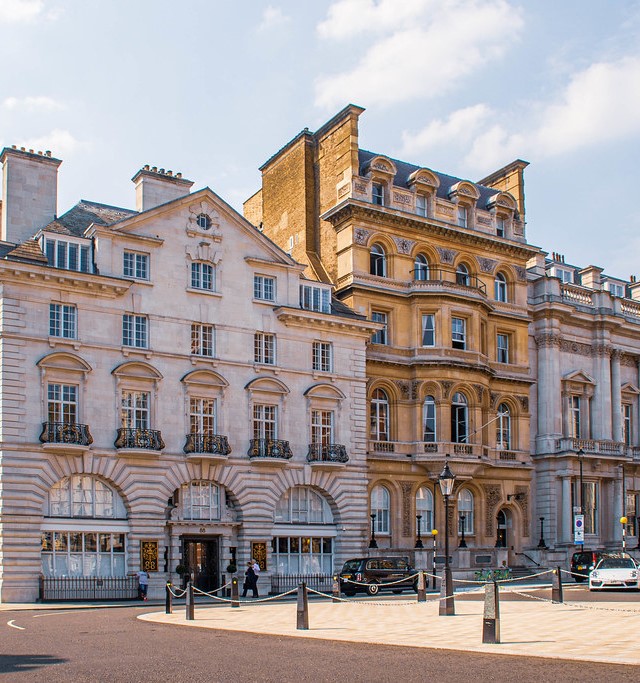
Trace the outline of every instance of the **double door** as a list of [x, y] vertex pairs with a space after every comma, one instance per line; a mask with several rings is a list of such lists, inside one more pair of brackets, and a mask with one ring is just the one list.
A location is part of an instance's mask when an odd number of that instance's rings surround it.
[[183, 537], [183, 561], [187, 570], [186, 576], [193, 576], [194, 586], [200, 590], [210, 592], [220, 587], [219, 556], [219, 541], [218, 537], [210, 538], [195, 538]]

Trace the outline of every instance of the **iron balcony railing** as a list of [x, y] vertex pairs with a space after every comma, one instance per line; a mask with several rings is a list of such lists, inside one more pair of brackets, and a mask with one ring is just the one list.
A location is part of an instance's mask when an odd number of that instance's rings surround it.
[[39, 439], [42, 443], [65, 444], [87, 446], [93, 443], [93, 439], [89, 431], [88, 425], [83, 424], [56, 422], [45, 422], [41, 433]]
[[453, 269], [428, 267], [428, 269], [422, 268], [418, 268], [412, 271], [414, 286], [424, 286], [428, 288], [438, 285], [452, 285], [479, 290], [482, 294], [486, 296], [486, 285], [475, 275], [459, 273]]
[[110, 577], [62, 577], [40, 576], [40, 601], [83, 601], [106, 600], [132, 600], [137, 598], [138, 592], [138, 576]]
[[186, 442], [183, 451], [188, 454], [193, 453], [202, 453], [227, 456], [231, 453], [231, 449], [229, 445], [227, 436], [212, 434], [214, 435], [192, 433], [186, 435]]
[[288, 459], [292, 458], [292, 452], [288, 441], [277, 439], [251, 439], [248, 454], [249, 458], [265, 458]]
[[309, 445], [307, 457], [308, 462], [314, 463], [315, 462], [344, 463], [348, 462], [349, 458], [346, 451], [346, 446], [339, 444], [329, 444], [313, 443]]
[[162, 438], [160, 431], [140, 428], [121, 428], [117, 430], [117, 438], [114, 445], [119, 449], [137, 449], [154, 450], [159, 451], [165, 448], [165, 444]]

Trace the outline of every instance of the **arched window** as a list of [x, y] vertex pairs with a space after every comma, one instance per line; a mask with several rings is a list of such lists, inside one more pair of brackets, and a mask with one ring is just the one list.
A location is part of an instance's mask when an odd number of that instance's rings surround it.
[[423, 406], [423, 423], [424, 427], [423, 432], [423, 442], [433, 443], [437, 441], [436, 432], [436, 405], [435, 398], [428, 394], [425, 398]]
[[456, 283], [459, 285], [469, 287], [470, 285], [470, 280], [469, 269], [465, 264], [461, 263], [457, 266], [456, 273]]
[[470, 490], [465, 488], [466, 489], [461, 489], [458, 495], [458, 512], [460, 516], [464, 516], [464, 528], [465, 534], [474, 534], [474, 497]]
[[415, 259], [414, 264], [414, 281], [426, 281], [430, 279], [429, 267], [429, 263], [427, 257], [423, 254], [418, 254]]
[[509, 406], [502, 402], [498, 407], [497, 427], [496, 436], [497, 448], [503, 450], [511, 450], [511, 418]]
[[50, 489], [48, 503], [48, 516], [54, 517], [81, 518], [110, 518], [125, 519], [127, 515], [124, 505], [118, 493], [105, 483], [92, 475], [72, 475], [61, 480]]
[[421, 515], [420, 524], [420, 530], [421, 534], [430, 534], [433, 528], [433, 495], [430, 489], [425, 487], [420, 487], [416, 494], [416, 515]]
[[190, 483], [183, 486], [181, 490], [183, 518], [193, 520], [218, 520], [221, 516], [221, 493], [220, 488], [217, 484], [207, 481], [191, 481]]
[[373, 488], [371, 492], [370, 503], [371, 514], [375, 514], [374, 525], [375, 532], [381, 534], [389, 534], [390, 499], [389, 491], [383, 486], [378, 485]]
[[384, 249], [381, 245], [376, 243], [377, 244], [372, 245], [370, 253], [370, 274], [380, 276], [385, 278], [387, 274], [386, 261], [386, 253]]
[[370, 414], [370, 438], [376, 441], [389, 441], [389, 401], [386, 392], [381, 389], [376, 389], [373, 393], [371, 401]]
[[334, 520], [329, 504], [323, 496], [311, 488], [304, 486], [297, 486], [287, 490], [277, 503], [275, 515], [275, 521], [280, 522], [298, 524], [332, 524]]
[[453, 395], [451, 409], [451, 441], [457, 443], [467, 443], [468, 431], [468, 404], [465, 395], [460, 392], [457, 392]]
[[494, 283], [494, 296], [495, 300], [502, 302], [507, 302], [508, 298], [507, 285], [507, 281], [506, 277], [503, 273], [499, 272], [496, 275]]

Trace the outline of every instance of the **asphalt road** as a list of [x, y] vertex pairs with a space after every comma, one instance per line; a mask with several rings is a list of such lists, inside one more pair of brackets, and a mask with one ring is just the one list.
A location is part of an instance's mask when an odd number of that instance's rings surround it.
[[[321, 682], [346, 681], [350, 683], [423, 682], [430, 679], [449, 682], [488, 681], [512, 682], [545, 681], [581, 682], [586, 680], [639, 681], [639, 667], [573, 661], [478, 654], [450, 651], [378, 646], [207, 630], [141, 622], [135, 615], [153, 608], [147, 605], [83, 610], [4, 611], [0, 613], [0, 680], [10, 682], [105, 682], [147, 683], [158, 681], [174, 683], [209, 682]], [[585, 634], [588, 634], [588, 617], [585, 617]]]

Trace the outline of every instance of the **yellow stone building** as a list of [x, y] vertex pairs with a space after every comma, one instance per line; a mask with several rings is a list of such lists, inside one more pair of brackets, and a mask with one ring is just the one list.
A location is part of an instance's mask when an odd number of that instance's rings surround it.
[[[373, 336], [367, 350], [367, 396], [369, 432], [367, 462], [371, 531], [379, 548], [405, 551], [416, 546], [435, 547], [431, 529], [439, 529], [438, 546], [444, 539], [444, 507], [436, 481], [446, 460], [456, 475], [456, 487], [451, 497], [449, 533], [454, 565], [470, 569], [507, 560], [512, 567], [523, 564], [518, 554], [537, 545], [537, 526], [532, 520], [529, 390], [532, 380], [528, 349], [527, 262], [540, 251], [526, 243], [523, 172], [527, 162], [517, 161], [475, 183], [360, 149], [357, 124], [363, 109], [349, 105], [314, 133], [305, 129], [261, 166], [262, 188], [245, 203], [244, 215], [296, 260], [306, 265], [306, 276], [335, 285], [337, 296], [354, 310], [385, 326]], [[426, 556], [416, 552], [417, 565], [430, 566]]]

